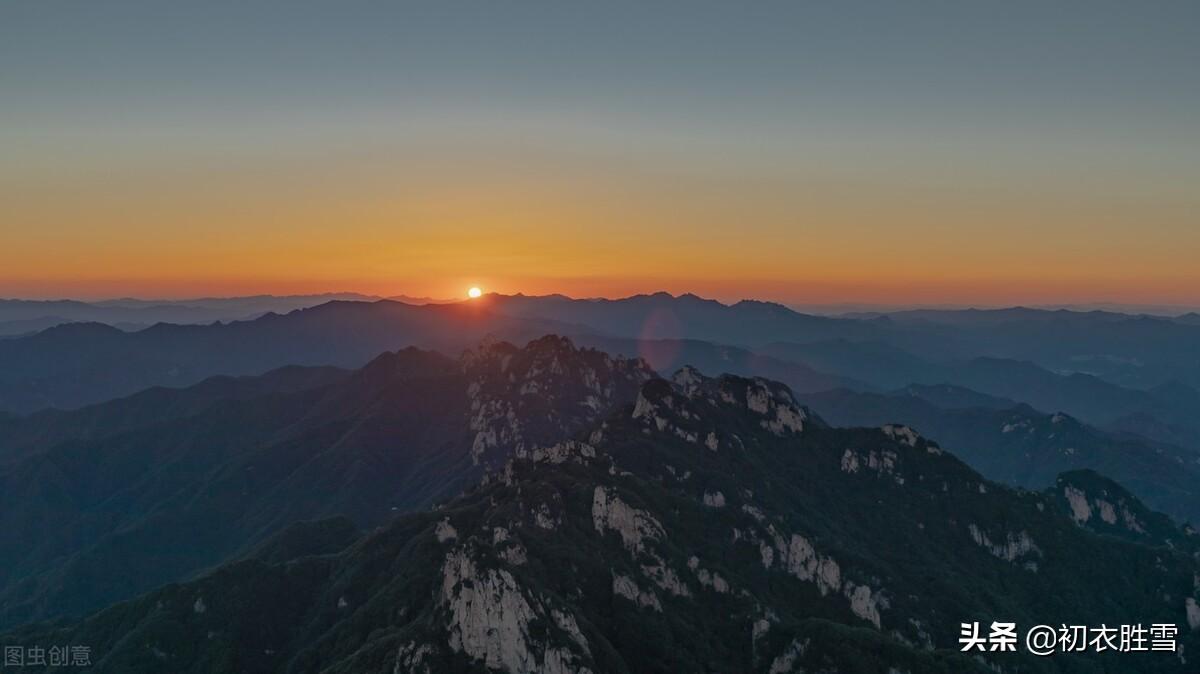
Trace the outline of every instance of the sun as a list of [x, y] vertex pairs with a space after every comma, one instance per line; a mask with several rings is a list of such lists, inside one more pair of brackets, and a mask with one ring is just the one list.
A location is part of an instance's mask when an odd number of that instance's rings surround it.
[[482, 290], [478, 287], [470, 287], [467, 293], [469, 298], [473, 299], [478, 298], [482, 296]]

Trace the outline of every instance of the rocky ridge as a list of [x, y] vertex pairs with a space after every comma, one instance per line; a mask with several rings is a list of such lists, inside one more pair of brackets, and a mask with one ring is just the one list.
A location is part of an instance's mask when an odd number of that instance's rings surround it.
[[[763, 379], [708, 378], [686, 369], [670, 380], [646, 380], [633, 401], [572, 441], [519, 446], [503, 463], [487, 461], [483, 483], [431, 513], [406, 517], [335, 555], [307, 557], [276, 566], [249, 561], [110, 609], [74, 626], [7, 637], [95, 641], [102, 671], [151, 671], [166, 658], [178, 672], [617, 672], [646, 671], [879, 672], [1058, 671], [1119, 666], [1125, 671], [1183, 671], [1185, 656], [1199, 646], [1190, 621], [1196, 611], [1195, 559], [1171, 549], [1096, 535], [1059, 507], [1056, 493], [1025, 492], [994, 485], [909, 428], [833, 429], [797, 403], [786, 387]], [[962, 655], [956, 647], [959, 622], [1002, 618], [1023, 624], [1116, 621], [1181, 623], [1184, 652], [1118, 660], [1082, 655], [1046, 660], [1011, 654]], [[234, 612], [248, 601], [274, 609], [270, 619]], [[246, 634], [271, 637], [251, 647]]]

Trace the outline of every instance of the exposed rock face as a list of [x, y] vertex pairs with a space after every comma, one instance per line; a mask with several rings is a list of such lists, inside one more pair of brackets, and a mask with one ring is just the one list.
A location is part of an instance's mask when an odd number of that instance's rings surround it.
[[1187, 526], [1179, 527], [1160, 514], [1151, 511], [1121, 486], [1091, 471], [1072, 471], [1059, 476], [1055, 489], [1055, 495], [1060, 507], [1081, 527], [1131, 540], [1183, 548], [1194, 548], [1194, 533]]
[[648, 540], [658, 540], [665, 536], [665, 532], [660, 522], [648, 513], [632, 507], [619, 498], [613, 490], [598, 485], [594, 491], [592, 506], [592, 521], [597, 532], [611, 530], [618, 533], [627, 549], [639, 552], [644, 551], [644, 543]]
[[785, 543], [783, 537], [775, 533], [772, 526], [772, 533], [775, 539], [775, 548], [780, 562], [789, 573], [803, 580], [816, 582], [822, 594], [827, 594], [832, 591], [837, 592], [841, 587], [841, 571], [837, 562], [828, 557], [818, 556], [811, 543], [802, 536], [795, 534]]
[[[499, 472], [430, 513], [403, 517], [338, 555], [313, 556], [275, 567], [251, 564], [244, 585], [222, 586], [240, 575], [229, 569], [200, 587], [165, 588], [153, 602], [123, 608], [117, 618], [136, 626], [131, 634], [103, 622], [55, 635], [112, 634], [122, 637], [96, 653], [121, 664], [145, 655], [158, 634], [194, 634], [198, 622], [215, 635], [277, 629], [306, 649], [266, 662], [263, 671], [282, 671], [302, 657], [312, 671], [373, 672], [485, 671], [515, 673], [720, 671], [775, 672], [987, 672], [1006, 665], [1003, 654], [965, 658], [955, 644], [962, 615], [1003, 615], [1024, 621], [1043, 611], [1096, 623], [1112, 619], [1188, 622], [1180, 644], [1200, 649], [1200, 586], [1194, 559], [1165, 545], [1113, 544], [1074, 522], [1061, 492], [1016, 492], [987, 482], [948, 453], [932, 452], [928, 440], [898, 430], [829, 428], [770, 382], [732, 377], [709, 379], [689, 368], [670, 381], [652, 379], [603, 421], [566, 439], [514, 447]], [[1122, 527], [1122, 503], [1151, 533], [1153, 521], [1114, 491], [1104, 493], [1070, 483], [1084, 494], [1092, 526]], [[231, 626], [226, 596], [273, 606], [270, 625]], [[206, 656], [238, 648], [217, 636], [199, 646]], [[1145, 615], [1112, 616], [1118, 606], [1137, 606]], [[189, 610], [201, 595], [209, 602], [203, 616]], [[543, 375], [569, 365], [543, 361]], [[1081, 557], [1095, 563], [1083, 568], [1062, 561]], [[1125, 567], [1142, 570], [1140, 579], [1121, 576]], [[1096, 498], [1113, 506], [1110, 519]], [[704, 440], [719, 437], [715, 450]]]
[[762, 379], [756, 379], [746, 390], [747, 409], [769, 418], [761, 422], [762, 426], [776, 435], [782, 435], [786, 432], [799, 432], [803, 430], [807, 413], [797, 405], [790, 392], [785, 388], [779, 388]]
[[808, 647], [808, 640], [794, 639], [787, 647], [784, 651], [773, 660], [769, 669], [769, 674], [787, 674], [794, 671], [795, 664], [798, 658], [803, 656]]
[[432, 644], [419, 644], [415, 642], [409, 642], [400, 648], [393, 669], [393, 674], [432, 674], [433, 670], [428, 662], [434, 651]]
[[488, 570], [481, 575], [472, 560], [460, 549], [447, 556], [443, 572], [443, 598], [452, 614], [449, 629], [451, 649], [464, 651], [473, 658], [481, 659], [488, 668], [504, 668], [510, 671], [533, 671], [538, 665], [530, 651], [528, 643], [528, 625], [536, 616], [511, 575], [505, 570]]
[[921, 438], [914, 430], [906, 426], [889, 424], [882, 427], [883, 432], [890, 437], [910, 447], [915, 447], [917, 443]]
[[841, 460], [841, 471], [848, 473], [857, 473], [860, 467], [858, 455], [853, 449], [846, 449]]
[[850, 607], [852, 612], [859, 617], [872, 623], [878, 628], [881, 626], [880, 610], [888, 605], [885, 599], [866, 585], [857, 585], [847, 581], [844, 590], [845, 594], [850, 601]]
[[438, 541], [443, 543], [457, 539], [457, 531], [450, 523], [449, 518], [446, 518], [439, 522], [435, 530], [435, 534]]
[[595, 457], [595, 451], [593, 447], [586, 443], [569, 440], [547, 447], [536, 447], [532, 449], [518, 449], [515, 454], [517, 458], [529, 460], [533, 462], [545, 462], [553, 464], [560, 464], [570, 460], [581, 461]]
[[505, 342], [489, 342], [463, 354], [458, 364], [469, 381], [467, 392], [470, 411], [469, 428], [475, 433], [471, 450], [472, 462], [494, 468], [499, 467], [513, 452], [554, 445], [578, 430], [596, 424], [615, 407], [635, 399], [641, 384], [653, 376], [653, 370], [642, 360], [615, 358], [596, 350], [576, 348], [566, 337], [547, 336], [531, 342], [523, 349]]
[[1011, 562], [1028, 555], [1041, 556], [1041, 551], [1026, 531], [1006, 533], [1002, 542], [993, 542], [984, 531], [972, 523], [968, 528], [972, 540], [978, 545], [984, 548], [995, 557]]
[[1073, 518], [1079, 523], [1085, 523], [1092, 517], [1092, 511], [1086, 495], [1080, 490], [1071, 486], [1067, 486], [1064, 490], [1064, 494], [1070, 506]]
[[[864, 583], [856, 583], [844, 577], [841, 565], [830, 556], [819, 554], [807, 537], [796, 534], [787, 537], [780, 533], [773, 524], [768, 524], [765, 531], [761, 534], [753, 528], [734, 530], [734, 542], [744, 541], [757, 546], [762, 566], [768, 570], [777, 568], [800, 580], [814, 584], [821, 596], [841, 594], [848, 603], [850, 611], [855, 615], [872, 623], [877, 628], [881, 626], [881, 612], [890, 605], [883, 593]], [[744, 510], [760, 523], [765, 519], [757, 509]]]
[[840, 466], [842, 472], [854, 474], [862, 470], [873, 472], [878, 476], [891, 478], [898, 484], [903, 485], [906, 479], [902, 472], [898, 470], [898, 455], [895, 451], [887, 450], [869, 450], [861, 451], [848, 448], [842, 455]]
[[[535, 672], [543, 674], [587, 673], [590, 669], [576, 665], [578, 657], [569, 650], [537, 644], [529, 633], [532, 621], [547, 618], [547, 611], [541, 603], [526, 596], [511, 573], [503, 569], [480, 571], [462, 547], [447, 554], [443, 568], [442, 597], [450, 616], [447, 627], [450, 648], [482, 662], [485, 667], [510, 672]], [[573, 617], [555, 608], [548, 616], [586, 655], [587, 644]]]
[[636, 581], [628, 576], [616, 575], [613, 577], [612, 590], [614, 594], [621, 596], [643, 607], [662, 612], [662, 606], [657, 596], [651, 591], [642, 592]]
[[691, 592], [685, 583], [681, 581], [678, 575], [660, 559], [656, 559], [656, 564], [643, 564], [641, 568], [643, 575], [653, 581], [655, 585], [664, 590], [671, 595], [682, 597], [690, 596]]
[[694, 556], [688, 559], [688, 566], [694, 573], [703, 587], [710, 588], [719, 594], [726, 594], [730, 591], [730, 587], [728, 583], [719, 573], [710, 571], [700, 566], [700, 559]]

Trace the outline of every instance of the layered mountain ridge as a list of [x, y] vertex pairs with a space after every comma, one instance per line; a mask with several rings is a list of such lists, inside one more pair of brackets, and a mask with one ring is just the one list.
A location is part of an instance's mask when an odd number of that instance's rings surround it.
[[[486, 472], [481, 483], [433, 511], [401, 517], [336, 553], [319, 552], [341, 540], [340, 527], [304, 527], [273, 549], [305, 550], [288, 562], [252, 556], [189, 583], [173, 584], [75, 623], [28, 627], [0, 638], [5, 643], [90, 643], [100, 672], [587, 672], [734, 671], [788, 672], [1183, 671], [1200, 645], [1192, 534], [1147, 511], [1134, 497], [1096, 475], [1070, 475], [1046, 493], [1015, 490], [992, 483], [907, 426], [835, 428], [801, 405], [787, 387], [762, 378], [707, 377], [688, 367], [669, 380], [648, 377], [638, 382], [630, 399], [554, 443], [528, 442], [497, 454], [508, 410], [498, 409], [470, 440], [495, 434], [497, 445], [477, 454]], [[1013, 620], [1020, 625], [1170, 622], [1182, 626], [1179, 653], [1067, 654], [1042, 659], [1019, 653], [961, 654], [956, 643], [961, 621]], [[488, 370], [515, 385], [523, 379], [505, 375], [524, 351], [499, 345], [485, 349]], [[561, 358], [535, 357], [540, 375], [571, 369]], [[635, 362], [626, 366], [633, 380], [646, 370]], [[301, 544], [309, 530], [322, 545]]]
[[[15, 422], [6, 435], [26, 443], [0, 472], [0, 521], [10, 534], [0, 541], [0, 625], [81, 614], [232, 558], [293, 522], [344, 514], [360, 527], [375, 527], [401, 512], [424, 508], [476, 481], [486, 467], [521, 449], [555, 442], [597, 421], [614, 407], [634, 399], [640, 384], [653, 374], [643, 362], [580, 349], [559, 337], [544, 337], [521, 348], [499, 341], [488, 342], [455, 359], [411, 348], [380, 356], [355, 373], [308, 373], [333, 380], [321, 386], [298, 385], [314, 377], [271, 375], [276, 388], [263, 396], [237, 395], [254, 385], [232, 382], [233, 397], [200, 403], [213, 382], [193, 389], [138, 395], [122, 403], [51, 415], [51, 426], [75, 429], [78, 433], [48, 432], [40, 415]], [[139, 410], [146, 413], [138, 423], [126, 416]]]
[[799, 395], [803, 402], [820, 411], [833, 424], [845, 426], [873, 426], [902, 421], [926, 433], [990, 479], [1016, 486], [1039, 490], [1052, 486], [1060, 472], [1091, 469], [1116, 478], [1150, 505], [1183, 520], [1200, 521], [1200, 452], [1125, 434], [1106, 431], [1088, 425], [1067, 414], [1041, 412], [1027, 405], [980, 395], [951, 387], [908, 387], [889, 394], [859, 392], [842, 389]]

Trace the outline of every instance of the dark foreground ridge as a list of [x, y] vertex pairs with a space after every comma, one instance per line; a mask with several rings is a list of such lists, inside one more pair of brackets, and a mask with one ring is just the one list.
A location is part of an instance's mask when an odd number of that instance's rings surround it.
[[[671, 380], [649, 379], [634, 400], [567, 442], [519, 446], [476, 487], [431, 512], [402, 517], [333, 554], [344, 527], [311, 525], [287, 531], [287, 545], [268, 545], [273, 561], [251, 557], [189, 583], [170, 585], [72, 624], [23, 628], [2, 642], [91, 644], [98, 672], [675, 672], [679, 671], [892, 673], [992, 671], [1031, 672], [1179, 672], [1199, 649], [1194, 557], [1176, 540], [1122, 538], [1088, 529], [1087, 524], [1108, 519], [1099, 498], [1150, 524], [1136, 499], [1086, 475], [1065, 476], [1061, 488], [1037, 494], [994, 485], [907, 427], [832, 429], [795, 402], [788, 388], [762, 379], [708, 378], [684, 368]], [[1181, 625], [1178, 653], [1082, 654], [1037, 658], [1021, 653], [961, 654], [957, 642], [961, 622], [996, 620], [1033, 624], [1172, 623]], [[1066, 487], [1086, 492], [1089, 518]], [[317, 552], [285, 561], [277, 561], [286, 549]], [[310, 546], [299, 540], [307, 531], [319, 539]]]
[[643, 363], [576, 347], [560, 337], [542, 337], [522, 347], [492, 340], [455, 358], [413, 348], [385, 353], [355, 372], [294, 368], [257, 378], [210, 380], [187, 389], [157, 389], [78, 411], [45, 413], [0, 426], [0, 603], [0, 628], [65, 616], [79, 617], [169, 582], [178, 581], [249, 553], [267, 537], [296, 522], [346, 515], [359, 529], [370, 529], [458, 494], [517, 449], [551, 445], [597, 424], [615, 407], [634, 401], [642, 382], [653, 375]]

